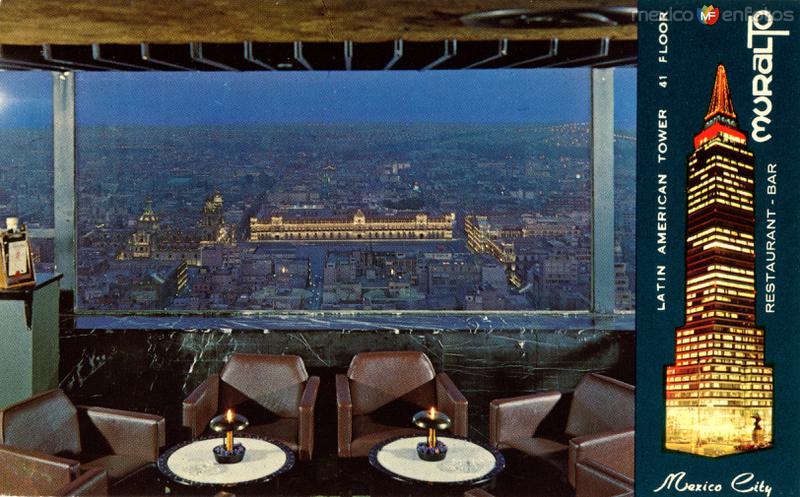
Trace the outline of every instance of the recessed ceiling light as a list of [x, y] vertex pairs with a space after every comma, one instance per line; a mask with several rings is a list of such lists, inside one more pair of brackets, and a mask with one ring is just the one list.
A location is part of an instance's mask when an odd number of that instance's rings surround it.
[[524, 29], [546, 29], [614, 26], [635, 24], [637, 11], [635, 7], [592, 7], [590, 8], [574, 8], [554, 10], [514, 9], [503, 9], [473, 13], [460, 17], [461, 22], [465, 25], [476, 27]]

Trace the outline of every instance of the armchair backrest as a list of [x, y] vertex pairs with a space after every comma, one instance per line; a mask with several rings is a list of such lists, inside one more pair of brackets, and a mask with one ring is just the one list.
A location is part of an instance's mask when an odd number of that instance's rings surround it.
[[436, 404], [435, 377], [436, 373], [430, 360], [423, 352], [401, 351], [399, 352], [362, 352], [353, 357], [347, 373], [350, 384], [354, 415], [371, 413], [391, 402], [399, 399], [426, 409]]
[[0, 443], [19, 448], [51, 455], [77, 455], [81, 453], [81, 446], [77, 410], [60, 388], [40, 393], [0, 410]]
[[583, 377], [575, 389], [571, 403], [565, 433], [571, 437], [581, 436], [633, 428], [634, 424], [634, 386], [596, 373], [591, 373]]
[[221, 373], [219, 409], [223, 410], [247, 402], [254, 402], [277, 416], [296, 419], [299, 415], [299, 404], [308, 376], [303, 361], [299, 356], [289, 355], [266, 355], [233, 353]]

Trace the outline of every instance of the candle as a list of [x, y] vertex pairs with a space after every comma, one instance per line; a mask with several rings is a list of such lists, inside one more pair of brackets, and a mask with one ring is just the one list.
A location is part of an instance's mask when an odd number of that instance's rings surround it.
[[[226, 449], [229, 453], [233, 451], [233, 430], [229, 430], [226, 435]], [[228, 409], [225, 418], [228, 423], [233, 423], [234, 418], [234, 414], [233, 409]]]
[[[428, 430], [428, 447], [432, 449], [436, 447], [436, 429], [431, 426]], [[429, 416], [431, 420], [436, 420], [436, 411], [435, 407], [431, 407], [429, 412]]]

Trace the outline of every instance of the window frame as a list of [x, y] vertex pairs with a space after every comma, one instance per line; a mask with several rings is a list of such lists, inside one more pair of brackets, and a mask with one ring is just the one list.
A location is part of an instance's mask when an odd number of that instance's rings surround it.
[[[635, 312], [615, 310], [614, 222], [614, 68], [591, 68], [590, 84], [591, 114], [590, 130], [591, 216], [591, 242], [590, 309], [583, 311], [553, 311], [541, 310], [499, 311], [438, 311], [422, 310], [400, 311], [273, 311], [229, 310], [225, 311], [113, 310], [86, 310], [77, 308], [76, 298], [72, 299], [72, 313], [77, 316], [88, 315], [128, 316], [132, 315], [215, 316], [231, 316], [236, 317], [259, 316], [324, 314], [337, 315], [401, 314], [472, 315], [502, 314], [523, 315], [588, 315], [593, 318], [629, 314]], [[77, 226], [76, 222], [77, 176], [75, 101], [75, 73], [71, 71], [52, 71], [53, 90], [52, 94], [53, 108], [54, 228], [32, 230], [31, 237], [37, 239], [54, 239], [55, 270], [63, 274], [62, 288], [77, 296]]]

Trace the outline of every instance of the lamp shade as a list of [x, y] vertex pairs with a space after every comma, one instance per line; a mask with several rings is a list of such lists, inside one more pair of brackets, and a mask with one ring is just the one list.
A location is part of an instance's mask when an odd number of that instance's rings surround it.
[[242, 430], [248, 426], [249, 422], [247, 418], [239, 414], [234, 414], [230, 409], [227, 413], [216, 416], [212, 419], [209, 426], [214, 432], [230, 432]]
[[426, 429], [445, 430], [450, 428], [452, 424], [450, 418], [445, 414], [434, 409], [426, 411], [421, 411], [414, 415], [413, 420], [414, 425], [420, 428]]

